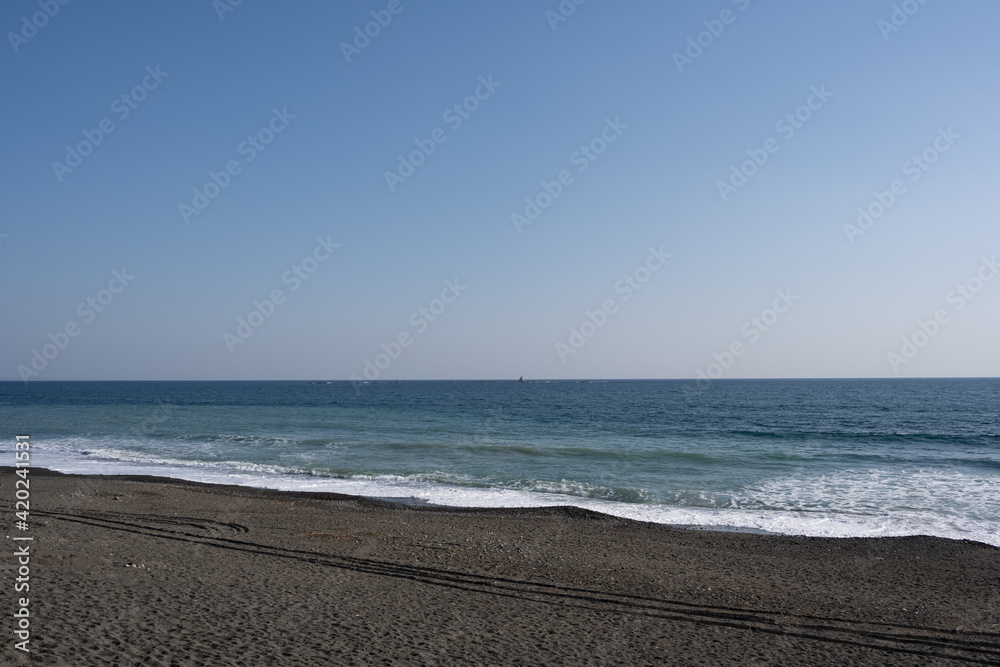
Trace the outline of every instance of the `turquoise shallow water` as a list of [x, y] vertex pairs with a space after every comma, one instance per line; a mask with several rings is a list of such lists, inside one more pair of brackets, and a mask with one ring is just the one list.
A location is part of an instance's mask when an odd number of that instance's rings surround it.
[[156, 474], [204, 481], [418, 499], [432, 503], [472, 506], [517, 506], [572, 504], [624, 516], [664, 523], [743, 527], [784, 533], [841, 536], [928, 534], [1000, 544], [1000, 379], [928, 380], [829, 380], [719, 381], [704, 390], [687, 381], [424, 382], [378, 383], [242, 382], [0, 383], [1, 457], [13, 461], [13, 435], [31, 434], [36, 464], [67, 472]]

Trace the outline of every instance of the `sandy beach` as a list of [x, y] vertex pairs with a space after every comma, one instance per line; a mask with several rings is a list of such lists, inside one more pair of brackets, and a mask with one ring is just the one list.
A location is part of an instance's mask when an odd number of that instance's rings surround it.
[[[96, 665], [631, 664], [1000, 664], [1000, 550], [983, 544], [925, 537], [834, 540], [691, 530], [633, 522], [571, 508], [486, 510], [416, 507], [339, 495], [294, 493], [198, 484], [161, 478], [68, 476], [33, 468], [31, 475], [30, 655], [14, 649], [9, 631], [0, 661], [6, 664]], [[8, 626], [13, 613], [16, 534], [8, 528], [3, 566], [8, 584]], [[13, 525], [12, 490], [4, 498]], [[13, 470], [3, 468], [4, 480], [14, 480]]]

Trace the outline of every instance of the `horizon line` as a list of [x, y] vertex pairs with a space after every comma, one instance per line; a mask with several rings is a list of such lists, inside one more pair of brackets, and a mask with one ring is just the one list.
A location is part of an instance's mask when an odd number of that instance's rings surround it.
[[[44, 383], [81, 382], [298, 382], [360, 384], [379, 383], [452, 382], [507, 382], [520, 383], [519, 379], [513, 379], [509, 378], [440, 378], [363, 380], [303, 378], [291, 379], [34, 379], [26, 382], [18, 378], [0, 378], [0, 382], [25, 384]], [[777, 377], [725, 378], [711, 379], [710, 382], [771, 381], [819, 381], [842, 380], [897, 380], [1000, 379], [1000, 376], [931, 376], [909, 377], [869, 377], [842, 376], [838, 377]], [[540, 382], [693, 382], [703, 381], [703, 378], [525, 378], [525, 383]]]

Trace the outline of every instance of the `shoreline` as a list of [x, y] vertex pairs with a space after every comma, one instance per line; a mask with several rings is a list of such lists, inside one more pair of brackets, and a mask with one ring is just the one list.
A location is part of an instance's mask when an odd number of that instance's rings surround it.
[[[362, 502], [370, 501], [426, 511], [467, 512], [475, 514], [511, 513], [529, 516], [535, 511], [562, 508], [566, 508], [612, 520], [659, 526], [681, 530], [748, 534], [784, 537], [804, 538], [809, 536], [782, 533], [749, 527], [724, 525], [676, 524], [654, 522], [619, 516], [575, 505], [570, 501], [562, 505], [495, 507], [481, 507], [438, 504], [414, 496], [406, 497], [376, 497], [320, 491], [297, 491], [245, 485], [224, 484], [153, 475], [111, 474], [107, 475], [66, 473], [45, 468], [32, 468], [32, 472], [42, 472], [42, 476], [56, 476], [114, 480], [128, 482], [173, 484], [203, 486], [215, 492], [239, 495], [239, 491], [260, 491], [284, 495], [317, 499], [348, 500]], [[925, 535], [916, 535], [915, 537], [927, 537], [962, 542], [980, 542], [973, 540], [963, 540]], [[855, 539], [851, 537], [815, 538], [818, 539]], [[14, 469], [0, 466], [0, 474]], [[861, 539], [883, 539], [879, 538], [856, 538]]]
[[[392, 661], [421, 664], [671, 664], [777, 662], [881, 664], [1000, 662], [1000, 549], [982, 543], [929, 537], [817, 538], [684, 529], [609, 516], [569, 506], [518, 509], [415, 506], [331, 493], [292, 492], [137, 476], [79, 476], [31, 468], [32, 653], [26, 657], [7, 642], [4, 659], [13, 664], [83, 665], [149, 660], [148, 664], [347, 664]], [[13, 480], [13, 468], [5, 467], [0, 479]]]
[[[650, 508], [671, 507], [654, 503], [632, 503], [566, 495], [557, 502], [517, 505], [498, 504], [490, 505], [460, 504], [446, 504], [416, 496], [369, 495], [336, 491], [316, 491], [260, 486], [253, 483], [229, 484], [214, 480], [191, 479], [157, 474], [120, 472], [105, 474], [86, 472], [63, 472], [40, 467], [53, 474], [118, 479], [159, 480], [192, 484], [202, 484], [212, 487], [243, 489], [256, 489], [288, 493], [325, 494], [342, 497], [375, 500], [411, 507], [444, 508], [467, 510], [525, 510], [567, 506], [619, 519], [666, 526], [679, 529], [712, 532], [728, 532], [775, 536], [828, 538], [833, 539], [907, 537], [925, 536], [958, 541], [970, 541], [1000, 548], [1000, 541], [996, 544], [980, 539], [922, 532], [918, 530], [892, 533], [887, 535], [857, 534], [817, 534], [808, 531], [798, 532], [787, 532], [757, 526], [726, 523], [675, 522], [641, 516], [641, 512]], [[687, 507], [683, 508], [671, 508], [697, 511], [729, 511], [724, 508]], [[757, 510], [734, 510], [752, 515]], [[614, 508], [592, 506], [610, 503]], [[620, 513], [616, 512], [616, 508], [630, 508]]]

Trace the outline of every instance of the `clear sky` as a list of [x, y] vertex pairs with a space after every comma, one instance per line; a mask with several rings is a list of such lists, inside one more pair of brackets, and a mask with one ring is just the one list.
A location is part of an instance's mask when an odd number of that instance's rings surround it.
[[989, 0], [690, 1], [421, 1], [101, 3], [12, 0], [0, 6], [2, 105], [0, 181], [0, 377], [11, 379], [285, 379], [654, 378], [1000, 376], [1000, 301], [998, 163], [1000, 152], [1000, 5]]

